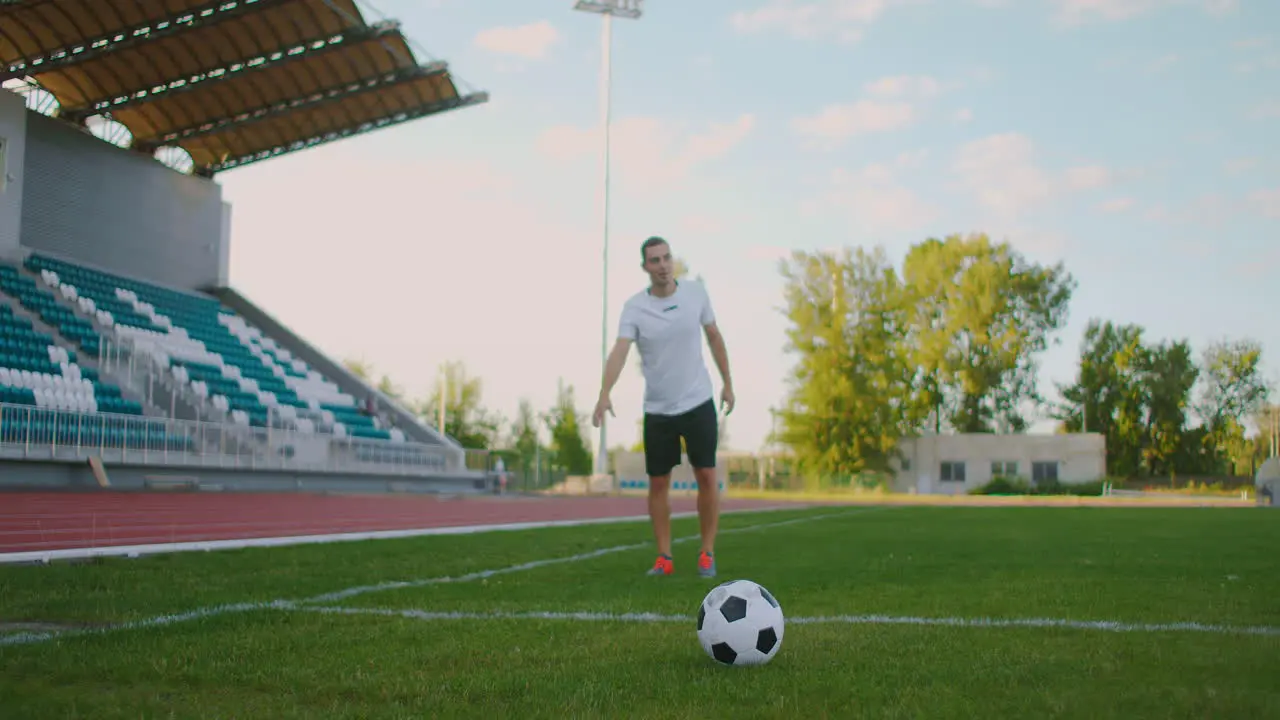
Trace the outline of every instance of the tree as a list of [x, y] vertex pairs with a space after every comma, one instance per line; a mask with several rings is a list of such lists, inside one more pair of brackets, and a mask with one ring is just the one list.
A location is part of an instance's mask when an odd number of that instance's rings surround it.
[[1265, 405], [1271, 390], [1261, 373], [1261, 345], [1254, 340], [1246, 339], [1237, 341], [1218, 341], [1206, 348], [1202, 354], [1201, 366], [1204, 383], [1196, 408], [1207, 429], [1219, 459], [1239, 458], [1248, 453], [1245, 447], [1245, 422]]
[[1086, 327], [1076, 383], [1058, 387], [1065, 401], [1055, 410], [1068, 432], [1087, 430], [1102, 433], [1106, 439], [1106, 461], [1108, 474], [1125, 477], [1202, 471], [1208, 465], [1203, 443], [1204, 431], [1190, 426], [1189, 412], [1192, 391], [1199, 375], [1189, 344], [1184, 340], [1146, 343], [1143, 329], [1135, 325], [1118, 325], [1093, 318]]
[[445, 414], [444, 432], [467, 448], [484, 449], [492, 448], [496, 441], [499, 429], [503, 423], [501, 418], [485, 409], [482, 404], [482, 380], [468, 375], [464, 365], [456, 361], [447, 363], [442, 367], [444, 388], [438, 382], [427, 401], [418, 403], [417, 412], [427, 423], [437, 424], [443, 389]]
[[1147, 470], [1152, 475], [1172, 474], [1180, 466], [1186, 473], [1200, 470], [1198, 443], [1190, 443], [1188, 420], [1192, 390], [1200, 373], [1194, 362], [1191, 349], [1186, 341], [1166, 341], [1147, 349], [1143, 354], [1144, 363], [1142, 376], [1146, 405], [1146, 444], [1143, 454]]
[[780, 266], [786, 282], [784, 312], [789, 320], [788, 349], [799, 357], [789, 378], [790, 390], [784, 406], [778, 411], [778, 439], [792, 449], [799, 470], [813, 478], [849, 476], [868, 470], [887, 470], [896, 454], [897, 442], [907, 427], [905, 411], [911, 370], [898, 340], [906, 319], [901, 282], [880, 248], [871, 252], [845, 249], [841, 254], [797, 252]]
[[1248, 440], [1246, 424], [1255, 418], [1266, 405], [1272, 390], [1262, 374], [1260, 344], [1250, 338], [1234, 341], [1224, 340], [1212, 343], [1201, 354], [1201, 376], [1202, 382], [1195, 409], [1203, 422], [1206, 434], [1205, 440], [1212, 465], [1216, 472], [1234, 473], [1243, 468], [1253, 468], [1257, 443]]
[[527, 470], [535, 465], [541, 444], [538, 434], [537, 416], [530, 401], [526, 398], [521, 398], [516, 417], [511, 427], [511, 448], [519, 459], [521, 470]]
[[[938, 431], [944, 418], [958, 432], [1023, 431], [1027, 425], [1020, 404], [1041, 399], [1036, 389], [1036, 355], [1048, 347], [1049, 337], [1066, 323], [1068, 303], [1077, 284], [1061, 263], [1047, 268], [1027, 261], [1007, 243], [993, 244], [984, 234], [965, 237], [953, 235], [943, 240], [929, 239], [912, 247], [905, 258], [906, 306], [913, 310], [906, 324], [904, 342], [912, 351], [912, 364], [918, 368], [916, 402], [933, 410]], [[918, 418], [926, 409], [918, 406], [912, 414]]]
[[[366, 360], [348, 359], [343, 361], [343, 366], [356, 377], [366, 383], [371, 383], [375, 373], [373, 366]], [[383, 374], [375, 386], [380, 392], [395, 401], [405, 401], [403, 390], [395, 384], [388, 375]]]
[[550, 448], [558, 465], [572, 475], [589, 475], [592, 470], [592, 456], [582, 433], [585, 416], [577, 412], [574, 400], [574, 387], [560, 381], [558, 389], [557, 402], [549, 412], [544, 415], [544, 422], [551, 436]]
[[356, 377], [367, 382], [372, 376], [373, 372], [370, 363], [362, 359], [348, 358], [342, 362], [345, 369], [352, 373]]
[[1082, 343], [1076, 382], [1069, 386], [1057, 386], [1064, 400], [1055, 411], [1067, 432], [1091, 431], [1105, 436], [1107, 469], [1110, 474], [1121, 476], [1137, 475], [1142, 465], [1142, 450], [1144, 439], [1146, 397], [1143, 374], [1146, 364], [1143, 329], [1135, 325], [1118, 325], [1093, 319], [1087, 325]]

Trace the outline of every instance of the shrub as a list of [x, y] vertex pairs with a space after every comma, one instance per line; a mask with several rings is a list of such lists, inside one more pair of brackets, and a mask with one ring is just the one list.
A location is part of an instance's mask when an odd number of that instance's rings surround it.
[[1025, 480], [1015, 477], [996, 476], [985, 484], [970, 491], [970, 494], [979, 495], [1025, 495], [1031, 493], [1031, 488]]

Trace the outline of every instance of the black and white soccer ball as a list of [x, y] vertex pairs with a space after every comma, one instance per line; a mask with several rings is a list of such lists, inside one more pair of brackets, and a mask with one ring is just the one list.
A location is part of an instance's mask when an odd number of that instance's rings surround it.
[[733, 666], [750, 666], [767, 664], [776, 656], [784, 637], [784, 615], [779, 603], [770, 592], [760, 585], [750, 580], [738, 579], [721, 584], [712, 589], [703, 600], [697, 614], [697, 635], [703, 650], [718, 664]]

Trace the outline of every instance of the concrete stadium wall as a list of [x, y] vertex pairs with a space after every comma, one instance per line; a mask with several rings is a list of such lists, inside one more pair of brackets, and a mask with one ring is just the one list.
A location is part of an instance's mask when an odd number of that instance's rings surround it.
[[[898, 472], [894, 489], [901, 492], [944, 494], [964, 494], [992, 480], [992, 462], [1017, 463], [1017, 476], [1031, 482], [1033, 462], [1056, 462], [1059, 482], [1066, 484], [1078, 484], [1102, 479], [1105, 475], [1105, 437], [1097, 433], [1057, 435], [1011, 434], [1007, 435], [975, 434], [937, 435], [905, 440], [899, 446], [908, 460]], [[964, 463], [964, 482], [941, 480], [941, 466], [943, 462]]]
[[[650, 483], [646, 472], [643, 453], [623, 452], [615, 455], [615, 470], [617, 489], [625, 491], [641, 490], [647, 492]], [[696, 492], [696, 481], [687, 457], [682, 455], [681, 462], [673, 471], [671, 489], [672, 493]], [[725, 491], [726, 477], [723, 457], [717, 456], [717, 483], [721, 491]]]
[[181, 174], [144, 155], [115, 146], [64, 122], [27, 110], [20, 242], [23, 246], [126, 275], [184, 289], [196, 289], [224, 280], [225, 210], [220, 186], [212, 180]]
[[[139, 491], [192, 483], [202, 491], [380, 493], [439, 493], [454, 494], [488, 492], [493, 480], [484, 477], [443, 475], [426, 478], [407, 478], [400, 476], [345, 476], [332, 474], [197, 468], [187, 469], [110, 465], [105, 468], [111, 489]], [[17, 461], [0, 459], [0, 490], [32, 489], [37, 490], [78, 490], [101, 489], [87, 463], [73, 462]]]
[[25, 98], [9, 91], [0, 90], [0, 144], [4, 145], [3, 158], [0, 162], [0, 258], [15, 256], [19, 247], [25, 172], [23, 172], [25, 152], [27, 111], [25, 105]]

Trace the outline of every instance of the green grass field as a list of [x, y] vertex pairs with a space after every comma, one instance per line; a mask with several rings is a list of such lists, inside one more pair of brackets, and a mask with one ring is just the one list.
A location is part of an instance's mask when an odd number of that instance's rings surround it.
[[[1280, 513], [1251, 509], [1034, 507], [829, 508], [725, 515], [719, 545], [720, 578], [701, 580], [693, 571], [694, 539], [676, 545], [677, 576], [643, 577], [652, 555], [647, 525], [636, 523], [164, 556], [0, 569], [0, 716], [18, 718], [99, 718], [772, 717], [1117, 717], [1280, 718]], [[702, 653], [693, 627], [698, 605], [710, 586], [741, 576], [769, 587], [790, 619], [782, 648], [771, 665], [752, 668], [720, 668]], [[1110, 626], [999, 625], [991, 620], [1114, 621]], [[648, 621], [615, 617], [625, 612], [681, 616]], [[692, 538], [695, 520], [676, 520], [676, 537]], [[200, 617], [155, 620], [203, 608]], [[67, 633], [41, 642], [29, 634]]]

